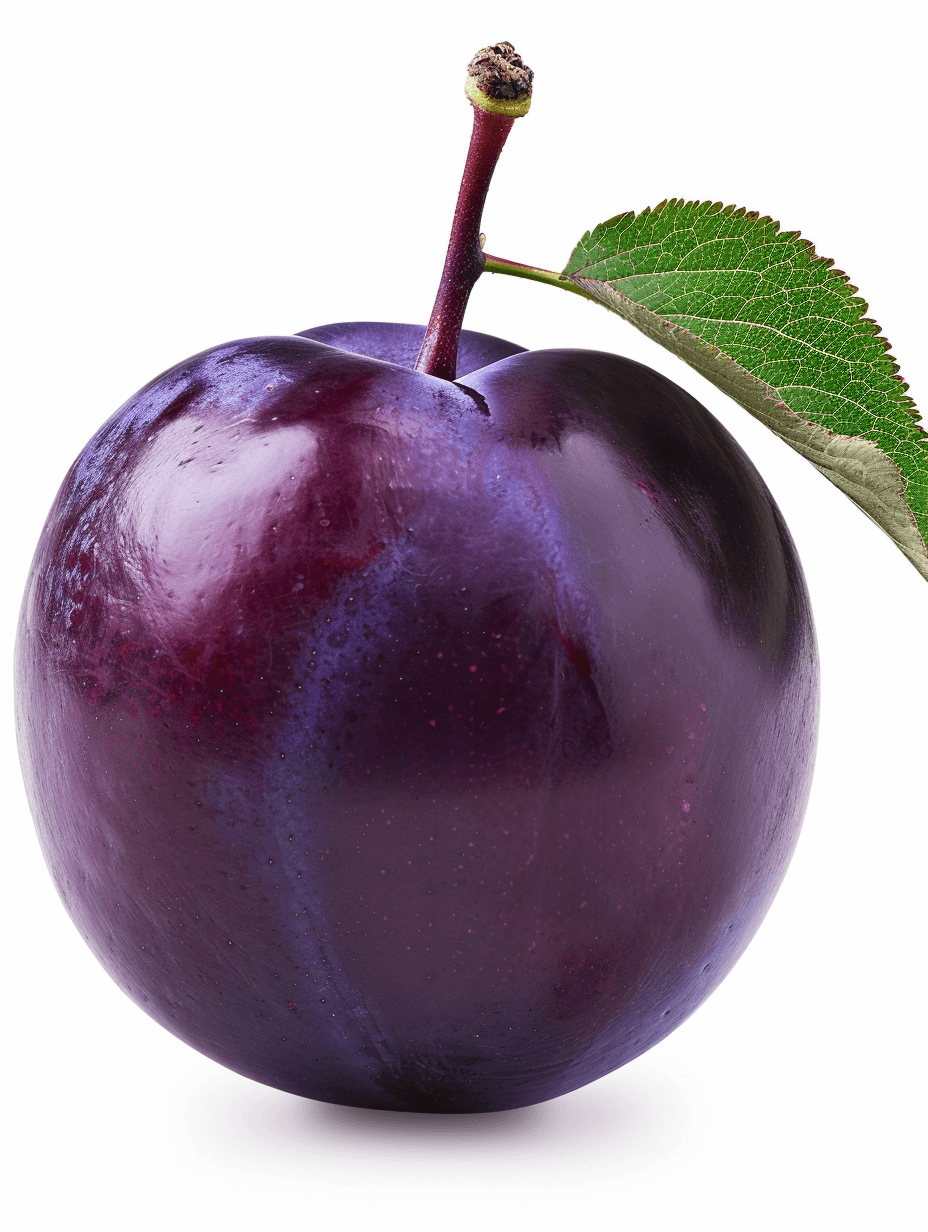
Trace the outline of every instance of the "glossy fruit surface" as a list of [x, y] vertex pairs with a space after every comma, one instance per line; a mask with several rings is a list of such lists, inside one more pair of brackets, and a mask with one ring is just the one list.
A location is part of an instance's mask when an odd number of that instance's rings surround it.
[[457, 384], [411, 371], [422, 328], [362, 322], [219, 346], [178, 365], [141, 390], [96, 434], [67, 477], [42, 535], [24, 605], [18, 650], [20, 746], [40, 836], [62, 898], [88, 942], [122, 988], [164, 1026], [222, 1064], [272, 1086], [321, 1100], [397, 1110], [478, 1111], [529, 1105], [581, 1086], [635, 1057], [678, 1025], [724, 977], [764, 916], [793, 850], [809, 786], [817, 713], [817, 660], [804, 580], [783, 521], [759, 476], [724, 429], [686, 393], [646, 367], [601, 352], [525, 350], [483, 335], [463, 334]]

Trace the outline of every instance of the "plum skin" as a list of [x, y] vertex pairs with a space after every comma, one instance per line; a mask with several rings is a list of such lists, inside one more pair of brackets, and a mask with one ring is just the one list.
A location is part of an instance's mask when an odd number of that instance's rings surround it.
[[66, 907], [108, 972], [147, 1013], [201, 1052], [259, 1082], [317, 1100], [382, 1109], [471, 1113], [530, 1105], [582, 1086], [640, 1055], [683, 1021], [726, 975], [764, 916], [792, 854], [809, 789], [817, 723], [818, 663], [808, 597], [791, 538], [763, 481], [729, 435], [691, 396], [648, 368], [603, 352], [525, 350], [487, 336], [464, 333], [456, 384], [410, 371], [422, 327], [353, 323], [215, 347], [173, 368], [137, 393], [95, 436], [67, 475], [39, 543], [23, 606], [17, 650], [19, 737], [25, 777], [44, 852]]

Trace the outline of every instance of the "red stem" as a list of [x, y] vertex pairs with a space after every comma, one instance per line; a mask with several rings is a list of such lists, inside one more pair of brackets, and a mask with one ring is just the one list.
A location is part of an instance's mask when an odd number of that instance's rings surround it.
[[474, 120], [470, 144], [455, 211], [446, 259], [432, 313], [415, 366], [416, 371], [447, 380], [455, 379], [460, 332], [470, 293], [484, 268], [485, 260], [479, 244], [481, 216], [495, 166], [513, 123], [513, 118], [490, 113], [472, 104]]

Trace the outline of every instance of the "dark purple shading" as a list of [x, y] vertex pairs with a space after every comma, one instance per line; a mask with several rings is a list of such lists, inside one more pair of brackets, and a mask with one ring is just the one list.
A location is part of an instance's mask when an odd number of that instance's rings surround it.
[[41, 537], [24, 602], [17, 653], [19, 734], [27, 784], [45, 854], [68, 911], [113, 978], [153, 1017], [203, 1053], [254, 1079], [313, 1099], [387, 1109], [469, 1112], [520, 1107], [572, 1090], [631, 1060], [680, 1024], [725, 976], [762, 919], [792, 854], [810, 781], [817, 715], [817, 655], [803, 576], [783, 520], [757, 473], [726, 431], [686, 393], [649, 369], [611, 355], [575, 351], [519, 352], [469, 375], [465, 388], [298, 337], [238, 341], [193, 357], [142, 389], [96, 435], [68, 474]]
[[[426, 326], [383, 322], [343, 322], [301, 331], [298, 335], [370, 357], [397, 364], [410, 369], [414, 368]], [[514, 354], [525, 352], [524, 348], [490, 335], [462, 329], [458, 351], [457, 376], [459, 380], [471, 372]]]

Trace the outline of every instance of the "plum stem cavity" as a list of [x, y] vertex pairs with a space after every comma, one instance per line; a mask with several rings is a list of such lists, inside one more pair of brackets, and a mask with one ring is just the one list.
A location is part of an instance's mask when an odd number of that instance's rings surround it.
[[509, 43], [502, 42], [483, 49], [472, 58], [464, 90], [474, 110], [471, 139], [458, 196], [445, 263], [432, 313], [415, 366], [416, 371], [447, 380], [455, 379], [460, 332], [470, 294], [486, 265], [481, 246], [480, 222], [488, 190], [499, 157], [515, 119], [529, 111], [533, 75]]

